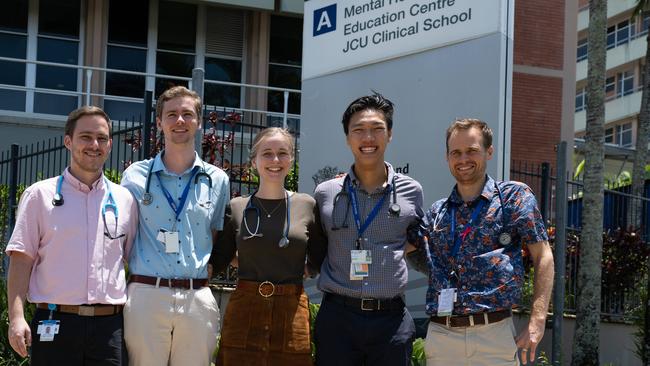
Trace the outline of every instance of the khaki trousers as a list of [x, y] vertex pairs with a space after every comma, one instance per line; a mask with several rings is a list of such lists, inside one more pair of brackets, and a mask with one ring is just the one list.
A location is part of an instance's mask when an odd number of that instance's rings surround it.
[[479, 366], [514, 366], [519, 365], [517, 358], [517, 349], [515, 341], [515, 328], [511, 317], [501, 321], [486, 325], [480, 325], [469, 327], [459, 327], [453, 328], [431, 322], [428, 328], [425, 344], [426, 366], [446, 366], [450, 365]]
[[124, 334], [131, 366], [193, 366], [210, 365], [216, 345], [219, 328], [219, 309], [209, 287], [194, 290], [160, 287], [138, 283], [132, 283], [128, 286], [126, 303], [124, 310]]

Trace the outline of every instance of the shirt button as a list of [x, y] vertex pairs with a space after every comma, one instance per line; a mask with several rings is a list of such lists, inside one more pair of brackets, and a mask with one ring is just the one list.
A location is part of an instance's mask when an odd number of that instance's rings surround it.
[[466, 290], [467, 288], [464, 284], [462, 287], [463, 290]]
[[462, 265], [459, 264], [457, 268], [460, 269], [462, 269]]
[[468, 304], [465, 302], [463, 302], [462, 305], [465, 306]]
[[268, 331], [269, 330], [269, 326], [267, 324], [266, 326], [265, 324], [264, 329]]

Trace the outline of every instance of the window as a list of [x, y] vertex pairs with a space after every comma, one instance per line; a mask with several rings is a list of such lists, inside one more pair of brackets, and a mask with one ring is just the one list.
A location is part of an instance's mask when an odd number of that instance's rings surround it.
[[[79, 38], [81, 14], [81, 5], [80, 0], [40, 0], [39, 5], [39, 18], [37, 45], [37, 60], [73, 65], [79, 65]], [[78, 91], [78, 85], [79, 69], [54, 66], [36, 65], [36, 87], [68, 91]], [[66, 95], [43, 92], [37, 92], [34, 96], [34, 112], [40, 113], [66, 115], [72, 110], [77, 108], [79, 97], [70, 95]], [[66, 19], [65, 23], [60, 21]]]
[[[244, 13], [240, 10], [211, 7], [207, 10], [208, 23], [206, 33], [205, 79], [212, 81], [221, 81], [241, 83], [242, 79], [242, 62], [244, 39]], [[204, 100], [207, 105], [231, 108], [239, 108], [241, 105], [242, 87], [228, 86], [206, 83], [204, 91]]]
[[[149, 1], [111, 0], [109, 4], [109, 17], [106, 67], [112, 69], [141, 72], [146, 72]], [[106, 75], [105, 94], [124, 97], [143, 98], [145, 89], [145, 76], [131, 75], [114, 72], [108, 72]], [[142, 113], [143, 107], [141, 103], [113, 100], [107, 97], [104, 101], [104, 108], [112, 118], [120, 120], [131, 119], [135, 116]]]
[[607, 28], [607, 50], [626, 43], [630, 41], [631, 37], [633, 37], [635, 33], [635, 23], [630, 23], [629, 20], [625, 20], [615, 25], [613, 25]]
[[[27, 43], [28, 0], [5, 0], [2, 5], [3, 9], [0, 13], [0, 43], [4, 46], [0, 48], [0, 56], [21, 59], [26, 59]], [[0, 61], [0, 84], [14, 85], [25, 87], [26, 64], [17, 62]], [[6, 110], [25, 111], [25, 97], [26, 95], [24, 91], [8, 89], [0, 89], [0, 109]]]
[[615, 95], [616, 85], [616, 77], [614, 74], [613, 76], [607, 77], [605, 83], [605, 90], [606, 98], [610, 97]]
[[617, 86], [617, 97], [625, 96], [634, 92], [634, 75], [633, 71], [628, 71], [617, 74], [618, 85]]
[[605, 142], [617, 145], [624, 147], [628, 147], [632, 146], [632, 123], [626, 123], [618, 125], [605, 129]]
[[577, 62], [587, 59], [588, 55], [588, 43], [586, 38], [585, 38], [578, 41], [577, 54]]
[[584, 88], [580, 88], [576, 93], [575, 106], [575, 112], [583, 111], [586, 107], [586, 93]]
[[[158, 50], [156, 56], [156, 73], [172, 76], [178, 76], [191, 78], [193, 68], [195, 64], [195, 53], [197, 10], [196, 5], [176, 2], [161, 1], [159, 5], [158, 24]], [[178, 85], [189, 86], [186, 81], [170, 78], [156, 78], [155, 95], [156, 97], [170, 87]]]
[[[270, 56], [269, 69], [269, 85], [282, 88], [297, 89], [301, 88], [302, 33], [302, 19], [277, 16], [272, 16], [271, 23]], [[268, 107], [270, 111], [279, 112], [283, 112], [284, 108], [284, 96], [282, 92], [268, 92]], [[288, 112], [294, 114], [300, 114], [300, 96], [290, 92], [289, 99]]]

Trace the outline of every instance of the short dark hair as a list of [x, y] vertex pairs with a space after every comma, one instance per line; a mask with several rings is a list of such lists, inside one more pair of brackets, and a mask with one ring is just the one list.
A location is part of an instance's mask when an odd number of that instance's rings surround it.
[[64, 135], [72, 137], [78, 120], [84, 116], [99, 116], [105, 119], [108, 126], [109, 136], [110, 137], [112, 130], [111, 122], [108, 116], [101, 108], [94, 106], [83, 106], [77, 109], [76, 109], [69, 114], [65, 124], [64, 131]]
[[482, 136], [482, 143], [484, 148], [487, 149], [492, 146], [493, 134], [487, 123], [481, 120], [472, 118], [466, 118], [462, 119], [456, 119], [448, 128], [446, 132], [446, 149], [449, 153], [449, 140], [452, 133], [458, 130], [468, 130], [472, 128], [477, 128], [481, 132]]
[[156, 106], [156, 118], [162, 118], [162, 114], [165, 103], [170, 100], [179, 97], [188, 97], [192, 99], [194, 104], [196, 116], [200, 123], [202, 105], [201, 104], [201, 100], [198, 94], [194, 91], [190, 90], [183, 86], [174, 86], [164, 91], [158, 98]]
[[356, 113], [361, 111], [370, 110], [381, 112], [386, 120], [388, 131], [392, 130], [393, 120], [394, 104], [378, 92], [373, 91], [372, 95], [363, 96], [356, 99], [349, 105], [343, 114], [342, 119], [343, 128], [346, 135], [349, 133], [349, 125], [351, 117]]

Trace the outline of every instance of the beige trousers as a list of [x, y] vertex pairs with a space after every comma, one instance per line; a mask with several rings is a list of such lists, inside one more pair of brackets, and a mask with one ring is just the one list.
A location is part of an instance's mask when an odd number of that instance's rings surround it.
[[195, 290], [189, 290], [161, 287], [138, 283], [132, 283], [128, 286], [126, 303], [124, 310], [124, 334], [129, 356], [129, 365], [134, 366], [194, 366], [209, 365], [215, 350], [219, 328], [219, 310], [215, 299], [208, 287]]
[[517, 358], [517, 349], [515, 341], [515, 328], [511, 317], [501, 321], [486, 325], [479, 325], [471, 327], [462, 327], [452, 328], [432, 322], [429, 325], [425, 342], [426, 366], [447, 366], [451, 365], [476, 366], [514, 366], [519, 365]]

